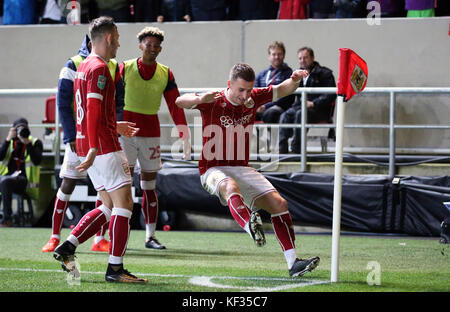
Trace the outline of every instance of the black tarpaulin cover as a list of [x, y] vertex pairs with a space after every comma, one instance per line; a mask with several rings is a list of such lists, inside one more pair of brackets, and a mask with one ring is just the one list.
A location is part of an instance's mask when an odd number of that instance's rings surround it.
[[[450, 213], [443, 203], [450, 201], [450, 180], [449, 176], [429, 178], [425, 177], [400, 177], [395, 184], [386, 176], [374, 175], [343, 176], [341, 224], [342, 229], [365, 232], [386, 233], [400, 233], [423, 236], [439, 236], [441, 223]], [[263, 173], [287, 201], [292, 218], [295, 223], [327, 226], [331, 227], [332, 221], [334, 176], [325, 174], [299, 173]], [[222, 206], [217, 198], [209, 194], [202, 188], [197, 168], [164, 167], [158, 174], [157, 185], [160, 203], [163, 209], [172, 210], [190, 210], [221, 215], [230, 215], [227, 207]]]

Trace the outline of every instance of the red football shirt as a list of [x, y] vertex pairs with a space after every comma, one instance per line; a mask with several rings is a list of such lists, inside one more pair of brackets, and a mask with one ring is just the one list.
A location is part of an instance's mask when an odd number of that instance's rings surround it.
[[212, 103], [203, 103], [193, 107], [200, 110], [202, 118], [202, 130], [203, 142], [202, 155], [199, 164], [200, 175], [204, 174], [209, 168], [217, 166], [248, 166], [250, 150], [249, 152], [249, 145], [257, 108], [265, 103], [274, 101], [274, 91], [272, 86], [265, 88], [254, 88], [251, 93], [251, 97], [254, 101], [254, 105], [248, 108], [243, 105], [238, 105], [231, 102], [226, 95], [226, 90], [222, 91], [221, 98]]
[[77, 70], [74, 82], [74, 107], [76, 114], [76, 147], [78, 156], [86, 156], [90, 148], [94, 147], [99, 149], [97, 155], [100, 155], [121, 150], [116, 127], [115, 96], [115, 85], [106, 62], [98, 56], [91, 54], [81, 63]]

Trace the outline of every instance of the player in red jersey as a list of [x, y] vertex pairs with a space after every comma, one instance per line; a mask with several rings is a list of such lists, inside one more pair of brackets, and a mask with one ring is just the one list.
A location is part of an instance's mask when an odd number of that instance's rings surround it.
[[112, 18], [108, 17], [99, 17], [91, 22], [89, 30], [92, 42], [92, 52], [80, 65], [76, 73], [74, 84], [74, 93], [76, 117], [76, 151], [82, 163], [76, 168], [81, 172], [87, 171], [90, 178], [95, 188], [100, 194], [103, 204], [85, 215], [70, 234], [66, 241], [55, 249], [54, 258], [61, 262], [63, 269], [78, 277], [79, 272], [74, 262], [74, 256], [76, 247], [95, 234], [101, 226], [110, 221], [109, 230], [111, 240], [108, 265], [105, 278], [109, 282], [138, 283], [147, 283], [146, 279], [138, 278], [123, 268], [123, 257], [125, 253], [129, 235], [133, 203], [131, 192], [131, 179], [127, 160], [118, 140], [118, 133], [127, 136], [132, 136], [136, 134], [136, 129], [131, 127], [131, 123], [124, 122], [116, 124], [115, 99], [115, 86], [106, 62], [115, 57], [119, 44], [119, 34]]
[[123, 120], [135, 123], [140, 130], [138, 135], [132, 138], [120, 137], [120, 142], [130, 164], [131, 174], [139, 161], [140, 185], [143, 194], [142, 203], [142, 210], [145, 220], [146, 231], [145, 248], [165, 249], [165, 246], [159, 243], [155, 236], [156, 224], [158, 213], [158, 201], [156, 189], [156, 180], [157, 174], [161, 167], [160, 144], [160, 126], [158, 114], [161, 104], [162, 96], [164, 96], [171, 116], [178, 129], [180, 137], [183, 142], [184, 159], [190, 158], [190, 143], [184, 110], [175, 105], [175, 100], [180, 94], [173, 74], [169, 67], [157, 62], [157, 58], [162, 49], [161, 45], [164, 40], [164, 32], [155, 27], [146, 27], [138, 33], [139, 48], [142, 52], [141, 57], [127, 60], [120, 64], [120, 72], [125, 85], [124, 99]]
[[253, 88], [255, 80], [255, 74], [252, 68], [246, 64], [239, 63], [233, 66], [230, 72], [227, 89], [219, 92], [213, 91], [201, 94], [185, 94], [176, 99], [176, 104], [183, 108], [197, 108], [201, 113], [203, 125], [203, 143], [202, 156], [199, 162], [199, 169], [201, 177], [201, 182], [206, 191], [218, 197], [223, 205], [228, 206], [233, 217], [244, 230], [248, 232], [258, 246], [265, 246], [265, 238], [262, 228], [262, 222], [257, 210], [262, 209], [270, 214], [275, 234], [283, 250], [287, 263], [290, 276], [300, 276], [314, 269], [319, 263], [319, 257], [304, 259], [297, 258], [294, 241], [295, 237], [293, 224], [286, 201], [265, 177], [254, 169], [248, 166], [249, 156], [249, 140], [258, 107], [264, 104], [292, 94], [298, 87], [301, 79], [309, 74], [306, 70], [295, 70], [290, 78], [275, 86], [270, 86], [266, 88]]

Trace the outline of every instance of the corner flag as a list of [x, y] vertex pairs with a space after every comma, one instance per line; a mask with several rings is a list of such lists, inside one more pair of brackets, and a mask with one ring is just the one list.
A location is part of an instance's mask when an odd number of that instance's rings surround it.
[[367, 80], [368, 74], [367, 66], [366, 62], [353, 51], [346, 48], [339, 48], [339, 71], [337, 87], [337, 110], [336, 133], [335, 163], [334, 184], [333, 207], [332, 247], [331, 266], [331, 282], [338, 282], [338, 272], [340, 233], [341, 210], [342, 190], [342, 165], [343, 143], [344, 118], [345, 114], [345, 103], [355, 95], [360, 93], [365, 88]]
[[368, 72], [367, 65], [365, 61], [353, 51], [351, 49], [343, 48], [339, 48], [339, 73], [337, 87], [337, 94], [344, 96], [344, 101], [348, 101], [354, 96], [352, 95], [358, 94], [365, 88], [367, 80]]

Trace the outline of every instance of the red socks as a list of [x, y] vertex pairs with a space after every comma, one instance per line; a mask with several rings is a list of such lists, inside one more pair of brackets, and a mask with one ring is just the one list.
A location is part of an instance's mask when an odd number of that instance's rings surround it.
[[250, 212], [249, 210], [244, 203], [241, 195], [237, 193], [233, 193], [228, 197], [227, 201], [229, 209], [233, 217], [242, 228], [245, 228], [246, 225], [250, 219]]
[[109, 228], [110, 237], [111, 239], [109, 257], [109, 263], [115, 265], [122, 264], [122, 258], [125, 253], [128, 241], [129, 236], [130, 226], [129, 222], [132, 215], [132, 211], [124, 208], [114, 208], [112, 212]]
[[66, 210], [68, 206], [71, 195], [64, 194], [59, 188], [58, 190], [55, 201], [53, 214], [52, 217], [52, 237], [55, 237], [59, 239], [62, 226]]
[[146, 224], [156, 223], [157, 218], [158, 214], [158, 201], [156, 191], [155, 189], [148, 190], [146, 189], [142, 189], [143, 193], [142, 205], [142, 209], [145, 219]]
[[294, 240], [295, 242], [295, 237], [293, 223], [289, 211], [287, 211], [282, 213], [271, 215], [271, 218], [275, 234], [284, 252], [291, 249], [295, 248]]
[[84, 216], [73, 230], [68, 240], [76, 246], [84, 242], [98, 232], [102, 225], [108, 222], [111, 216], [111, 210], [102, 204], [101, 206], [92, 210]]

